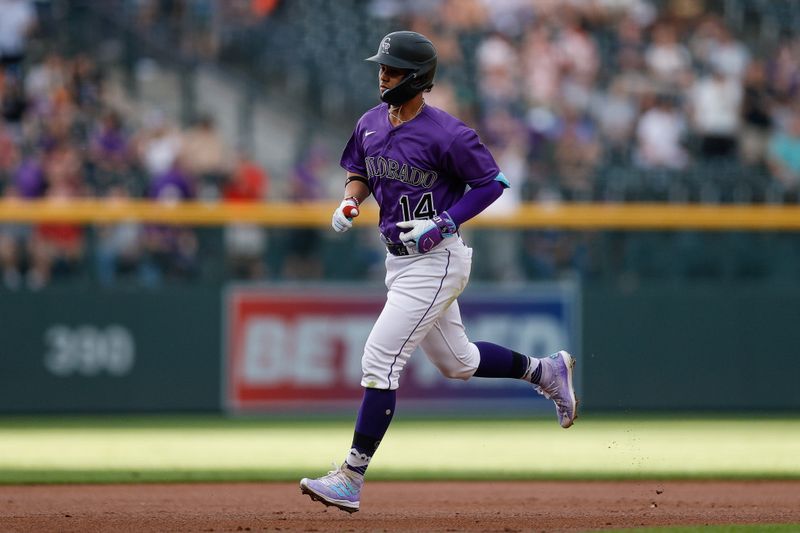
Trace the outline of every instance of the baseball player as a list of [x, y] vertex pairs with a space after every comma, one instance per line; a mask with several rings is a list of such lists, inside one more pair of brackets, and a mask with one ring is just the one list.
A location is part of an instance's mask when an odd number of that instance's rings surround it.
[[577, 404], [572, 377], [575, 360], [564, 350], [539, 360], [489, 342], [470, 342], [462, 324], [457, 298], [464, 289], [470, 275], [472, 251], [459, 236], [459, 227], [497, 199], [509, 183], [474, 130], [442, 110], [426, 105], [424, 95], [432, 86], [438, 58], [432, 42], [418, 32], [398, 31], [384, 36], [375, 55], [366, 59], [379, 65], [378, 81], [382, 103], [366, 112], [358, 122], [342, 156], [341, 165], [347, 172], [343, 200], [332, 216], [332, 227], [339, 233], [350, 229], [362, 203], [372, 194], [380, 207], [379, 229], [387, 249], [386, 270], [387, 301], [366, 342], [362, 362], [364, 395], [357, 417], [352, 445], [341, 467], [317, 479], [302, 478], [300, 489], [314, 500], [351, 512], [359, 511], [364, 474], [394, 415], [396, 394], [402, 370], [418, 345], [445, 377], [465, 380], [475, 377], [524, 379], [555, 403], [558, 420], [565, 429], [575, 421]]

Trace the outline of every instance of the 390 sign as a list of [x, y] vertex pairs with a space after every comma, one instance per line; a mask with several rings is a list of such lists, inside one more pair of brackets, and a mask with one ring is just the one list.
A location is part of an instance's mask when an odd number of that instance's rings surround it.
[[44, 364], [48, 371], [57, 376], [65, 377], [73, 375], [96, 376], [104, 373], [119, 377], [127, 375], [132, 369], [135, 359], [135, 343], [131, 332], [123, 326], [113, 325], [103, 328], [87, 325], [72, 327], [61, 325], [53, 325], [45, 331], [44, 338], [46, 349]]

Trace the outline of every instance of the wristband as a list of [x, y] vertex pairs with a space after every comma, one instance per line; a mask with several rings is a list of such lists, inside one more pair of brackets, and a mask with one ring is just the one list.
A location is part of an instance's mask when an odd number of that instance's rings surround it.
[[440, 231], [443, 237], [449, 237], [455, 235], [457, 232], [457, 227], [455, 223], [448, 213], [445, 211], [438, 215], [434, 215], [431, 219]]
[[372, 191], [368, 180], [365, 178], [359, 175], [351, 175], [346, 179], [345, 186], [350, 183], [350, 182], [355, 181], [361, 182], [365, 184], [371, 193]]

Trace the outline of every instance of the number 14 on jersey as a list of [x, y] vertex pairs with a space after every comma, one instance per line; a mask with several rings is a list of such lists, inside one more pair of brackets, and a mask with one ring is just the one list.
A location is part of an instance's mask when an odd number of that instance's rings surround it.
[[433, 201], [433, 196], [432, 192], [425, 192], [412, 211], [410, 201], [407, 195], [402, 195], [399, 201], [402, 210], [403, 220], [407, 221], [415, 219], [430, 219], [437, 214]]

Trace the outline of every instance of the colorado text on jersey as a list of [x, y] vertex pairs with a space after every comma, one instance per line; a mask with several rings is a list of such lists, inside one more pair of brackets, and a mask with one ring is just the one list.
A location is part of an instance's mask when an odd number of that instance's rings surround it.
[[424, 188], [429, 188], [438, 180], [438, 175], [436, 171], [420, 169], [409, 165], [405, 163], [401, 163], [391, 158], [386, 158], [382, 156], [376, 157], [365, 157], [365, 163], [369, 178], [383, 178], [394, 179], [415, 186], [420, 186]]

